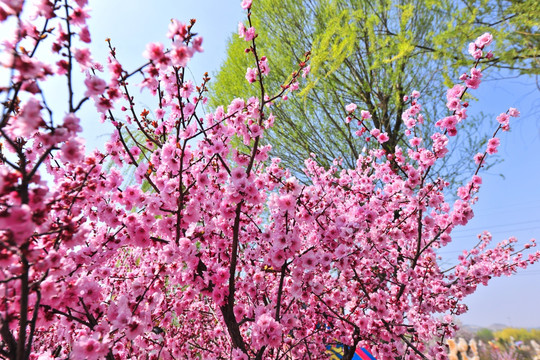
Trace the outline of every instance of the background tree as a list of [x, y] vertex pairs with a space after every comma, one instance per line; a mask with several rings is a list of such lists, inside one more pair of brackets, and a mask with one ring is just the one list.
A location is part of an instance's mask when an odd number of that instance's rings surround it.
[[492, 335], [496, 338], [502, 343], [512, 343], [516, 341], [530, 342], [532, 340], [536, 341], [540, 341], [540, 330], [536, 329], [512, 328], [507, 328], [497, 331]]
[[[371, 113], [373, 126], [388, 133], [389, 140], [384, 146], [388, 152], [403, 140], [403, 122], [401, 116], [404, 109], [403, 96], [416, 89], [422, 92], [422, 103], [430, 108], [426, 122], [434, 122], [440, 117], [450, 115], [441, 111], [444, 88], [459, 76], [468, 57], [462, 44], [486, 31], [492, 32], [497, 40], [494, 52], [498, 55], [490, 59], [487, 67], [511, 70], [518, 74], [539, 74], [538, 51], [540, 47], [538, 33], [539, 4], [532, 1], [444, 1], [418, 0], [413, 1], [317, 0], [261, 0], [252, 5], [259, 16], [253, 22], [258, 34], [258, 45], [269, 56], [271, 72], [267, 82], [278, 87], [291, 65], [299, 62], [307, 50], [312, 51], [312, 79], [300, 97], [295, 97], [275, 107], [276, 125], [265, 139], [273, 146], [273, 155], [281, 157], [285, 165], [301, 175], [304, 159], [314, 152], [321, 164], [330, 165], [335, 158], [342, 158], [346, 167], [354, 166], [360, 150], [371, 142], [355, 134], [355, 127], [340, 120], [346, 116], [345, 104], [352, 101]], [[246, 47], [242, 40], [233, 35], [228, 48], [228, 55], [216, 77], [212, 87], [223, 91], [212, 92], [211, 103], [217, 105], [248, 94], [251, 87], [242, 76], [252, 60], [250, 56], [238, 56]], [[446, 175], [458, 182], [468, 163], [460, 160], [477, 150], [485, 140], [479, 119], [458, 125], [467, 128], [449, 151], [455, 152], [455, 156], [449, 156], [433, 173], [439, 173], [443, 168]]]
[[476, 338], [480, 341], [486, 343], [493, 340], [495, 338], [492, 330], [491, 330], [487, 328], [483, 328], [479, 330], [478, 330], [476, 334]]

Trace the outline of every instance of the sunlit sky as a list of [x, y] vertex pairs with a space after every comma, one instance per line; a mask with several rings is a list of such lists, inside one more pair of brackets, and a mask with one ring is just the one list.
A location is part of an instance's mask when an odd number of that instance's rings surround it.
[[[495, 116], [511, 106], [519, 109], [523, 115], [512, 124], [512, 131], [501, 136], [500, 156], [504, 159], [503, 163], [482, 174], [484, 184], [480, 192], [480, 201], [474, 208], [476, 216], [469, 225], [454, 232], [454, 244], [440, 252], [448, 262], [457, 257], [461, 249], [470, 248], [476, 244], [476, 234], [489, 229], [497, 242], [515, 234], [520, 240], [527, 240], [540, 234], [540, 158], [540, 123], [539, 119], [540, 93], [533, 79], [519, 78], [485, 82], [473, 93], [480, 101], [471, 105], [469, 112], [482, 111], [487, 114], [492, 114], [490, 128], [495, 128]], [[245, 16], [238, 0], [201, 0], [197, 1], [175, 0], [161, 0], [151, 1], [138, 0], [134, 1], [94, 1], [90, 3], [92, 19], [89, 23], [93, 41], [92, 48], [94, 60], [105, 63], [107, 52], [105, 38], [110, 38], [117, 49], [118, 57], [127, 69], [134, 69], [144, 61], [141, 55], [147, 42], [164, 41], [169, 19], [175, 18], [185, 22], [192, 18], [197, 18], [196, 32], [203, 36], [205, 53], [197, 54], [188, 67], [198, 82], [205, 71], [215, 72], [224, 58], [227, 40], [236, 29], [238, 23]], [[511, 278], [495, 279], [486, 288], [482, 287], [466, 301], [470, 309], [468, 313], [459, 318], [465, 324], [484, 326], [500, 323], [516, 327], [540, 327], [540, 312], [537, 305], [540, 294], [540, 265], [537, 264]], [[97, 124], [92, 106], [88, 104], [82, 115], [88, 147], [101, 146], [110, 130]]]

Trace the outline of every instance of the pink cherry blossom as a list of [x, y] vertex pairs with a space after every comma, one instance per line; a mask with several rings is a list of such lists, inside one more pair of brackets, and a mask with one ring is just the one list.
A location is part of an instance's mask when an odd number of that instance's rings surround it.
[[[465, 298], [494, 277], [509, 275], [540, 260], [534, 241], [519, 246], [514, 237], [493, 245], [490, 233], [480, 233], [478, 247], [466, 249], [448, 269], [438, 256], [440, 249], [452, 242], [455, 229], [470, 223], [482, 180], [479, 173], [500, 144], [497, 132], [506, 128], [509, 118], [520, 114], [515, 108], [500, 116], [485, 151], [472, 157], [477, 169], [452, 197], [448, 195], [448, 180], [429, 177], [432, 167], [443, 164], [460, 121], [467, 121], [466, 105], [461, 98], [467, 86], [460, 82], [445, 93], [450, 112], [429, 129], [418, 93], [407, 94], [401, 116], [406, 126], [401, 145], [391, 145], [385, 124], [375, 128], [366, 109], [357, 116], [355, 103], [345, 106], [351, 132], [372, 140], [349, 169], [337, 158], [324, 168], [313, 153], [304, 163], [304, 179], [298, 180], [279, 158], [271, 158], [271, 144], [264, 143], [267, 129], [279, 124], [280, 118], [272, 114], [273, 106], [296, 93], [309, 69], [307, 54], [276, 89], [265, 80], [270, 71], [253, 27], [239, 26], [239, 35], [251, 42], [246, 80], [259, 83], [252, 96], [209, 109], [204, 106], [209, 77], [188, 82], [186, 68], [202, 49], [193, 26], [172, 19], [168, 31], [169, 45], [148, 44], [138, 71], [124, 67], [111, 49], [106, 71], [81, 44], [91, 40], [87, 25], [87, 0], [67, 0], [58, 11], [39, 1], [34, 20], [13, 23], [27, 51], [4, 59], [1, 65], [20, 82], [6, 85], [7, 104], [18, 104], [17, 109], [4, 109], [0, 179], [0, 291], [3, 295], [0, 350], [10, 358], [125, 359], [129, 358], [206, 359], [327, 358], [326, 346], [337, 342], [346, 345], [349, 358], [358, 347], [369, 347], [377, 358], [445, 358], [440, 342], [456, 333], [454, 317], [466, 312]], [[101, 150], [87, 150], [78, 134], [83, 126], [100, 126], [98, 121], [110, 123], [112, 134]], [[22, 1], [2, 1], [0, 19], [13, 15], [27, 17]], [[45, 50], [35, 51], [38, 37], [51, 37], [53, 56], [64, 55], [62, 60], [48, 60]], [[481, 73], [476, 64], [461, 80], [470, 88], [480, 84]], [[491, 40], [484, 34], [471, 47], [474, 56], [481, 55]], [[56, 78], [68, 91], [40, 88], [40, 81]], [[85, 68], [85, 80], [73, 75], [72, 64], [77, 61]], [[93, 103], [99, 113], [85, 117], [91, 106], [81, 110], [87, 101]], [[48, 21], [47, 33], [40, 34], [37, 25]], [[61, 106], [37, 99], [57, 97]], [[252, 18], [251, 0], [242, 3]], [[143, 89], [145, 108], [135, 89]], [[47, 61], [56, 61], [55, 74]]]
[[250, 83], [254, 83], [256, 81], [257, 77], [257, 70], [253, 68], [247, 68], [246, 77], [245, 75], [246, 80]]
[[85, 48], [75, 49], [74, 59], [82, 66], [80, 67], [86, 68], [90, 67], [92, 64], [92, 60], [91, 58], [89, 49]]
[[389, 139], [388, 135], [386, 134], [388, 133], [381, 133], [381, 134], [377, 136], [377, 139], [381, 144], [387, 142]]
[[170, 57], [171, 61], [174, 66], [178, 66], [185, 67], [192, 56], [192, 50], [190, 50], [187, 46], [181, 45], [176, 47], [171, 51]]
[[93, 338], [83, 337], [78, 341], [77, 341], [73, 347], [72, 355], [77, 358], [82, 358], [90, 360], [96, 360], [106, 354], [107, 347], [102, 345], [100, 342]]
[[310, 71], [311, 71], [311, 67], [312, 66], [308, 65], [302, 69], [302, 77], [305, 78], [306, 78]]
[[517, 109], [513, 108], [509, 108], [508, 113], [511, 117], [519, 117], [520, 113]]
[[243, 9], [247, 9], [251, 8], [252, 4], [252, 1], [254, 0], [243, 0], [241, 4], [241, 6]]
[[361, 113], [361, 117], [363, 120], [367, 120], [371, 118], [372, 116], [368, 111], [364, 110], [362, 110]]
[[264, 75], [268, 75], [270, 71], [267, 58], [264, 55], [259, 62], [259, 68], [262, 74]]
[[502, 125], [507, 125], [509, 122], [509, 114], [505, 113], [503, 113], [498, 116], [497, 117], [497, 121]]
[[492, 43], [493, 37], [490, 33], [484, 33], [484, 34], [480, 36], [476, 39], [474, 43], [477, 47], [482, 49]]
[[176, 19], [171, 19], [171, 23], [169, 25], [167, 36], [169, 38], [174, 40], [176, 36], [180, 37], [180, 38], [182, 42], [187, 34], [187, 26], [183, 23], [179, 21]]
[[350, 104], [346, 106], [346, 111], [349, 113], [351, 113], [355, 111], [357, 107], [357, 105], [353, 103]]
[[250, 27], [245, 30], [244, 39], [244, 40], [248, 42], [253, 40], [255, 38], [256, 32], [255, 34], [255, 29], [254, 27]]
[[42, 107], [40, 102], [36, 98], [32, 97], [22, 106], [21, 111], [14, 124], [14, 134], [18, 136], [22, 136], [27, 137], [40, 127], [43, 123], [41, 112]]
[[238, 29], [237, 31], [240, 38], [245, 38], [246, 28], [243, 22], [239, 22], [238, 25]]
[[75, 25], [83, 25], [86, 23], [86, 19], [90, 17], [88, 13], [89, 10], [85, 8], [80, 7], [76, 7], [71, 14], [70, 19], [71, 23]]
[[164, 57], [164, 49], [163, 44], [159, 43], [151, 43], [147, 44], [146, 49], [143, 54], [144, 57], [150, 60], [154, 61], [159, 62], [160, 59]]
[[74, 138], [65, 143], [61, 148], [60, 155], [60, 159], [65, 162], [76, 162], [82, 160], [84, 153], [84, 148], [82, 140]]
[[497, 153], [498, 150], [497, 149], [500, 144], [500, 139], [496, 138], [493, 138], [489, 140], [487, 146], [487, 153], [489, 154], [493, 154]]
[[90, 43], [91, 41], [91, 36], [89, 31], [88, 26], [83, 26], [79, 32], [79, 37], [81, 40], [82, 41], [86, 43]]
[[92, 75], [86, 78], [84, 82], [86, 86], [87, 90], [85, 93], [85, 96], [89, 97], [103, 94], [103, 93], [106, 89], [107, 85], [105, 81], [96, 76]]

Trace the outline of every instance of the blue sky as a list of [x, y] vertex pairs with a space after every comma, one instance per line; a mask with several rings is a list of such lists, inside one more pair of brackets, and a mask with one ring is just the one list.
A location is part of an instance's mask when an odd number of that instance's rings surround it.
[[[463, 229], [455, 229], [453, 245], [445, 251], [455, 251], [466, 248], [475, 242], [474, 235], [485, 229], [492, 233], [494, 241], [500, 241], [514, 235], [521, 241], [537, 238], [540, 233], [540, 189], [539, 185], [540, 165], [540, 118], [540, 93], [533, 79], [518, 78], [484, 82], [473, 94], [478, 97], [478, 102], [471, 105], [471, 111], [482, 111], [496, 115], [487, 120], [495, 128], [495, 116], [510, 107], [517, 107], [522, 115], [513, 121], [510, 132], [499, 135], [501, 142], [499, 154], [504, 161], [481, 175], [484, 182], [479, 194], [480, 199], [474, 209], [476, 217]], [[486, 287], [482, 287], [467, 300], [471, 310], [460, 318], [467, 324], [489, 325], [496, 322], [518, 327], [540, 327], [540, 312], [538, 308], [538, 300], [540, 296], [540, 264], [536, 264], [510, 278], [495, 279]], [[501, 172], [505, 178], [500, 177]]]
[[[512, 123], [512, 132], [502, 134], [499, 155], [504, 159], [503, 163], [482, 174], [484, 184], [480, 192], [480, 201], [474, 208], [476, 216], [466, 228], [456, 230], [453, 244], [440, 252], [446, 259], [457, 258], [460, 249], [471, 248], [476, 242], [476, 234], [489, 229], [497, 242], [515, 234], [520, 240], [527, 240], [540, 234], [540, 189], [539, 185], [540, 165], [540, 123], [539, 119], [540, 101], [539, 92], [533, 80], [519, 78], [485, 82], [473, 93], [480, 101], [471, 104], [471, 112], [482, 111], [487, 114], [492, 114], [490, 129], [495, 127], [495, 116], [511, 106], [519, 109], [523, 115]], [[105, 63], [107, 52], [105, 40], [108, 36], [117, 48], [119, 58], [127, 69], [135, 69], [143, 60], [141, 55], [147, 43], [155, 41], [166, 41], [165, 35], [171, 17], [186, 22], [191, 18], [197, 18], [196, 31], [203, 36], [205, 53], [196, 54], [189, 67], [198, 83], [204, 71], [211, 73], [217, 70], [224, 56], [227, 40], [244, 16], [239, 0], [201, 0], [197, 2], [182, 0], [166, 0], [148, 1], [139, 0], [135, 1], [93, 1], [90, 24], [93, 41], [92, 47], [94, 59]], [[537, 305], [540, 294], [540, 265], [536, 265], [512, 278], [496, 279], [486, 288], [482, 287], [467, 300], [471, 310], [460, 318], [463, 323], [483, 326], [498, 323], [519, 327], [540, 327], [540, 312]], [[108, 132], [106, 127], [97, 127], [91, 118], [86, 134], [88, 147], [99, 146], [106, 138], [99, 136]], [[84, 112], [90, 114], [94, 111], [87, 107]], [[505, 179], [499, 177], [500, 172], [505, 175]]]

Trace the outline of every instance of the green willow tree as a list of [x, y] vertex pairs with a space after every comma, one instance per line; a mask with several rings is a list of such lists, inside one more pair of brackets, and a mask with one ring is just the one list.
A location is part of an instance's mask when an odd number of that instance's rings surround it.
[[[362, 148], [367, 145], [365, 140], [355, 135], [356, 123], [346, 124], [344, 120], [346, 116], [345, 105], [352, 101], [372, 113], [372, 125], [388, 133], [387, 150], [393, 149], [396, 144], [406, 146], [401, 137], [402, 127], [403, 96], [416, 89], [422, 93], [421, 102], [431, 117], [425, 120], [432, 123], [444, 115], [444, 87], [450, 85], [471, 62], [470, 57], [464, 50], [468, 42], [489, 30], [496, 39], [495, 55], [487, 67], [508, 69], [521, 74], [539, 74], [538, 59], [540, 44], [538, 29], [540, 6], [537, 1], [488, 1], [414, 0], [408, 1], [378, 0], [258, 0], [253, 3], [253, 24], [258, 35], [257, 42], [260, 53], [268, 56], [271, 72], [265, 83], [278, 89], [289, 70], [303, 59], [305, 51], [312, 51], [311, 72], [308, 83], [300, 93], [275, 106], [276, 123], [265, 140], [273, 144], [273, 155], [281, 157], [285, 164], [300, 174], [304, 159], [314, 152], [319, 162], [328, 166], [336, 158], [342, 158], [344, 166], [353, 167]], [[252, 67], [250, 55], [238, 56], [249, 45], [234, 34], [229, 44], [227, 56], [212, 86], [220, 91], [212, 91], [211, 105], [229, 103], [232, 99], [249, 95], [251, 86], [244, 78], [246, 67]], [[481, 122], [476, 119], [462, 124], [469, 129], [454, 144], [455, 155], [450, 157], [452, 164], [442, 164], [446, 175], [454, 176], [455, 180], [464, 172], [462, 156], [469, 157], [483, 142]]]

